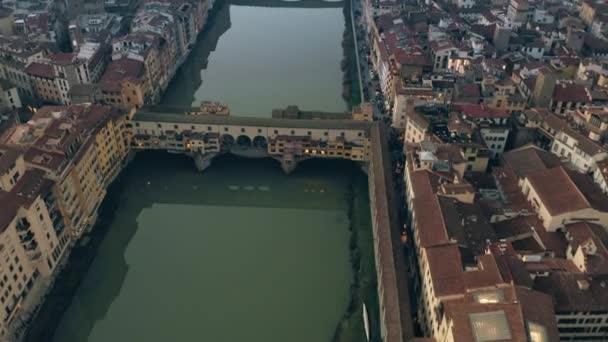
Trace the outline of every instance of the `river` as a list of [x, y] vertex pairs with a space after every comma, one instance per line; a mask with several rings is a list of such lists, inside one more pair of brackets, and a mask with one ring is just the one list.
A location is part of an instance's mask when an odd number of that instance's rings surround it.
[[[341, 112], [347, 110], [347, 104], [342, 97], [342, 86], [343, 74], [340, 67], [343, 56], [341, 43], [345, 27], [345, 18], [340, 3], [324, 2], [323, 8], [297, 8], [265, 7], [299, 3], [279, 0], [259, 0], [260, 7], [246, 6], [247, 1], [227, 0], [217, 2], [211, 20], [192, 51], [190, 57], [180, 68], [163, 97], [162, 104], [178, 106], [198, 106], [202, 100], [219, 101], [228, 105], [233, 115], [244, 116], [270, 116], [273, 109], [296, 105], [302, 109]], [[306, 6], [306, 1], [298, 1]]]
[[[94, 258], [56, 327], [53, 342], [166, 341], [330, 342], [351, 301], [351, 285], [354, 278], [350, 260], [352, 219], [349, 214], [348, 197], [355, 193], [357, 224], [363, 241], [371, 241], [367, 179], [356, 164], [343, 161], [306, 161], [289, 177], [283, 173], [277, 162], [269, 159], [240, 159], [229, 156], [218, 157], [204, 173], [196, 172], [193, 161], [187, 157], [162, 153], [143, 153], [135, 158], [121, 176], [121, 187], [112, 196], [116, 208]], [[348, 107], [342, 98], [341, 43], [345, 20], [341, 6], [327, 3], [319, 8], [276, 8], [278, 0], [263, 0], [260, 7], [245, 6], [248, 0], [218, 1], [210, 23], [168, 89], [162, 104], [186, 106], [196, 105], [202, 100], [216, 100], [230, 105], [233, 115], [270, 116], [271, 110], [294, 104], [305, 110], [344, 111]], [[363, 262], [365, 289], [360, 290], [374, 298], [372, 248], [367, 248]], [[346, 341], [361, 341], [365, 339], [359, 313], [346, 322]]]
[[349, 262], [349, 221], [346, 198], [351, 186], [366, 194], [366, 176], [351, 162], [308, 161], [287, 177], [276, 162], [268, 159], [239, 159], [229, 156], [219, 157], [203, 175], [196, 171], [192, 160], [184, 156], [153, 153], [138, 155], [125, 172], [114, 218], [93, 262], [61, 320], [54, 337], [55, 342], [158, 341], [291, 341], [295, 342], [330, 341], [336, 327], [348, 304], [352, 274]]

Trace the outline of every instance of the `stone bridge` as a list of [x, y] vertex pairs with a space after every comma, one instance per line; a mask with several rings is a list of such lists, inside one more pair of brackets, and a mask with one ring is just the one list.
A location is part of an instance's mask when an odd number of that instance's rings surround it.
[[231, 153], [245, 157], [271, 157], [281, 162], [283, 169], [288, 173], [294, 170], [299, 161], [314, 158], [338, 158], [349, 159], [365, 165], [370, 159], [370, 129], [375, 123], [362, 121], [344, 120], [317, 120], [245, 117], [198, 115], [184, 115], [190, 109], [168, 109], [161, 107], [147, 107], [136, 112], [132, 119], [132, 146], [135, 150], [142, 149], [159, 149], [177, 153], [183, 153], [193, 157], [200, 171], [208, 167], [215, 156], [224, 153]]
[[293, 8], [342, 8], [345, 4], [345, 0], [332, 0], [328, 1], [322, 0], [227, 0], [226, 3], [234, 5], [243, 6], [266, 7]]

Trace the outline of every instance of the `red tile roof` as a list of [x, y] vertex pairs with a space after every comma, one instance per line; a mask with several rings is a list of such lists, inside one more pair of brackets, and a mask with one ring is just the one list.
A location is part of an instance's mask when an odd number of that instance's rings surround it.
[[590, 96], [585, 86], [577, 84], [560, 84], [555, 87], [553, 94], [553, 99], [558, 102], [586, 103], [591, 102]]
[[53, 67], [47, 64], [37, 63], [39, 62], [35, 62], [33, 63], [32, 63], [27, 67], [25, 71], [29, 74], [35, 76], [49, 78], [53, 78], [56, 76]]
[[591, 208], [590, 204], [577, 187], [563, 167], [555, 167], [557, 168], [546, 169], [531, 173], [526, 177], [544, 205], [550, 214], [554, 216], [569, 212], [572, 212], [584, 209]]
[[509, 118], [509, 111], [492, 108], [490, 108], [480, 104], [457, 103], [452, 105], [452, 109], [460, 112], [470, 118]]

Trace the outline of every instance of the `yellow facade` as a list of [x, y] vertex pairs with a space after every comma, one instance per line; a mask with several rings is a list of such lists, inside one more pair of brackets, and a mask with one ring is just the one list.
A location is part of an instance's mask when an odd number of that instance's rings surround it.
[[94, 138], [95, 142], [95, 150], [97, 154], [97, 161], [104, 185], [107, 186], [118, 173], [123, 162], [128, 153], [126, 125], [126, 115], [114, 118], [110, 118], [97, 132]]

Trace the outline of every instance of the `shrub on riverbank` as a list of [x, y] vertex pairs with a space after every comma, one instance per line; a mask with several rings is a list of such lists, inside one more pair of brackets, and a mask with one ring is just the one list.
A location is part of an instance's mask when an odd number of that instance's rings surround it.
[[349, 229], [351, 233], [350, 242], [350, 256], [353, 278], [350, 289], [350, 301], [342, 318], [336, 328], [332, 342], [362, 342], [366, 341], [363, 322], [362, 305], [366, 304], [369, 318], [371, 341], [378, 340], [379, 315], [377, 311], [378, 307], [376, 275], [370, 212], [366, 186], [357, 186], [354, 182], [349, 185], [349, 191], [346, 196], [347, 210], [349, 221]]
[[360, 86], [358, 80], [358, 73], [356, 56], [355, 51], [354, 38], [352, 28], [351, 6], [350, 1], [345, 1], [345, 6], [343, 7], [343, 11], [345, 19], [345, 29], [342, 42], [343, 56], [341, 64], [341, 69], [343, 73], [343, 91], [342, 96], [348, 103], [350, 107], [355, 106], [360, 104], [362, 100], [361, 97]]

